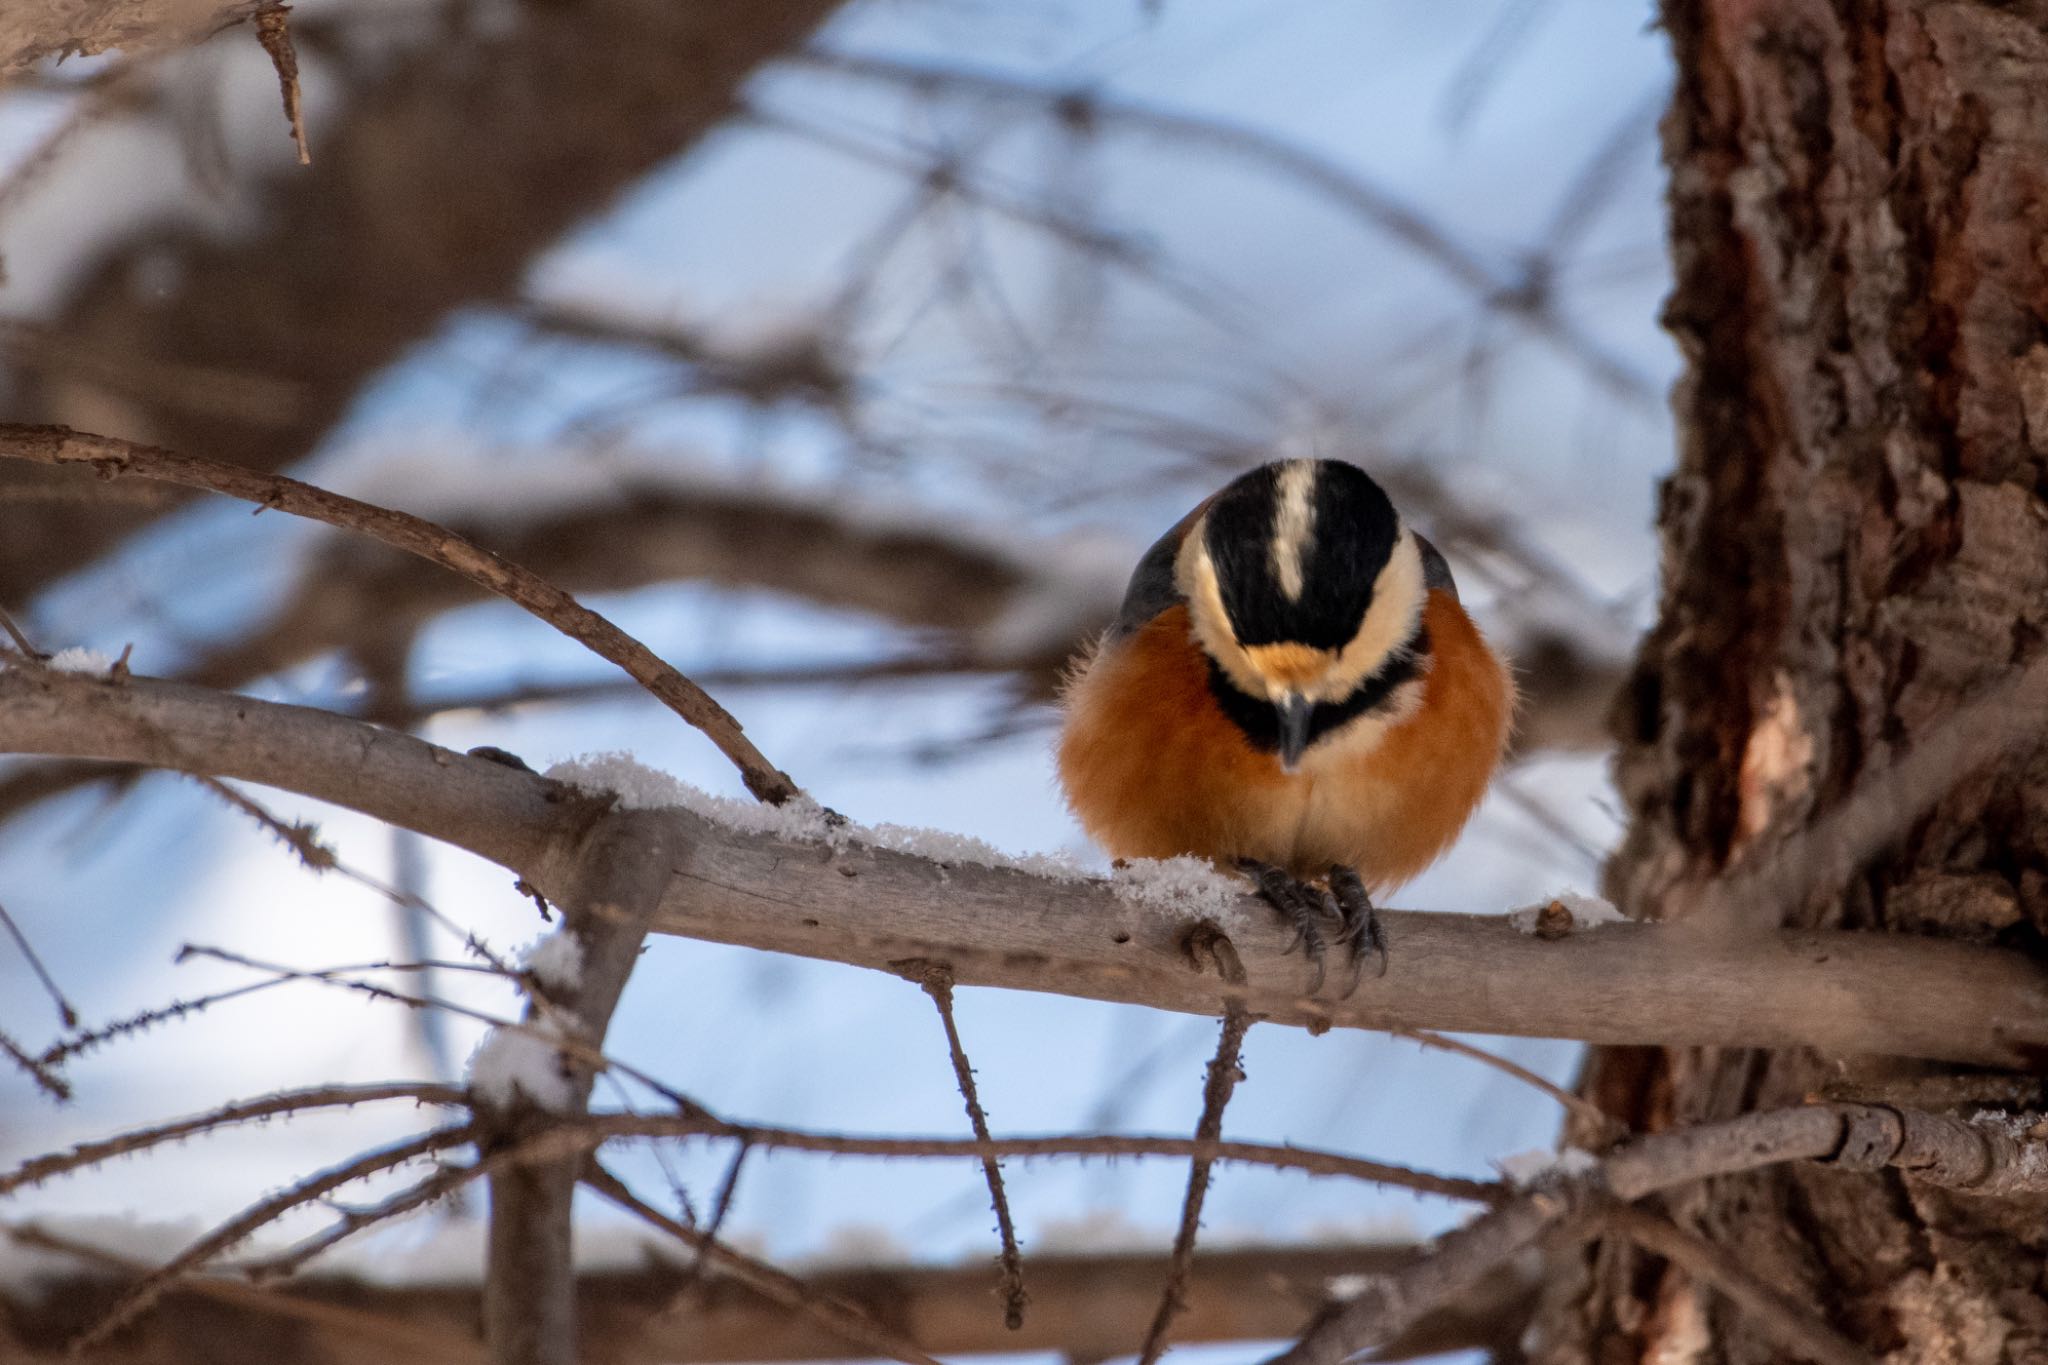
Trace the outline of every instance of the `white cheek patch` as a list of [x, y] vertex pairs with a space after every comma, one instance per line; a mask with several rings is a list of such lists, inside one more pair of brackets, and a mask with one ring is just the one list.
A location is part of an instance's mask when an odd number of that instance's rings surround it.
[[1356, 635], [1342, 650], [1335, 665], [1319, 688], [1322, 699], [1337, 700], [1351, 693], [1415, 635], [1426, 596], [1423, 561], [1415, 537], [1403, 530], [1389, 559], [1376, 578], [1372, 600]]
[[1272, 573], [1282, 592], [1289, 601], [1299, 601], [1304, 589], [1304, 562], [1314, 545], [1317, 468], [1313, 462], [1298, 459], [1283, 466], [1277, 478], [1275, 514], [1270, 553]]
[[1237, 641], [1228, 620], [1215, 567], [1205, 545], [1206, 521], [1199, 521], [1188, 532], [1176, 561], [1176, 585], [1188, 604], [1190, 618], [1197, 641], [1212, 660], [1218, 664], [1239, 690], [1253, 697], [1268, 697], [1270, 688]]

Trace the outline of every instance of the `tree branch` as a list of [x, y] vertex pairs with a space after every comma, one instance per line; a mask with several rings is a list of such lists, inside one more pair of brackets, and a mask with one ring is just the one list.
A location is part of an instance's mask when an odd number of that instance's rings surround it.
[[[1301, 961], [1282, 955], [1288, 937], [1264, 903], [1245, 895], [1206, 911], [1230, 936], [1247, 974], [1242, 988], [1191, 967], [1182, 949], [1199, 916], [1144, 905], [1103, 880], [919, 857], [861, 843], [857, 830], [806, 838], [744, 832], [676, 807], [645, 813], [675, 846], [652, 930], [882, 969], [912, 956], [950, 963], [959, 983], [1041, 991], [1219, 1016], [1233, 1000], [1277, 1023], [1550, 1036], [1612, 1043], [1813, 1048], [2021, 1067], [2048, 1047], [2048, 971], [2022, 954], [1988, 947], [1886, 934], [1792, 931], [1746, 936], [1691, 932], [1685, 925], [1614, 924], [1547, 941], [1517, 932], [1499, 915], [1384, 913], [1394, 970], [1349, 997], [1308, 999]], [[0, 672], [0, 750], [206, 769], [337, 803], [453, 844], [513, 870], [552, 899], [572, 881], [574, 847], [606, 807], [602, 797], [335, 715], [137, 678], [118, 683], [61, 673]]]
[[22, 71], [44, 59], [93, 54], [117, 47], [133, 54], [192, 43], [219, 29], [248, 19], [265, 0], [19, 0], [0, 9], [0, 77]]
[[1937, 1114], [1851, 1104], [1828, 1104], [1754, 1113], [1732, 1120], [1634, 1140], [1579, 1176], [1543, 1179], [1533, 1191], [1441, 1237], [1427, 1254], [1390, 1275], [1377, 1277], [1343, 1310], [1326, 1318], [1270, 1365], [1338, 1365], [1381, 1341], [1392, 1340], [1435, 1306], [1455, 1302], [1485, 1276], [1554, 1227], [1586, 1214], [1585, 1234], [1599, 1231], [1598, 1210], [1607, 1199], [1629, 1202], [1688, 1182], [1795, 1161], [1822, 1161], [1848, 1170], [1896, 1169], [1929, 1184], [1986, 1195], [2048, 1192], [2048, 1149], [2038, 1140], [2021, 1141], [2001, 1128]]
[[[445, 1365], [484, 1359], [475, 1337], [480, 1291], [478, 1283], [391, 1286], [368, 1283], [345, 1270], [329, 1270], [268, 1290], [229, 1277], [187, 1280], [129, 1329], [133, 1359], [180, 1365], [218, 1359], [204, 1348], [231, 1339], [245, 1359], [375, 1359], [382, 1365]], [[849, 1305], [869, 1318], [897, 1322], [945, 1358], [995, 1351], [1070, 1351], [1081, 1359], [1106, 1359], [1132, 1352], [1165, 1269], [1164, 1256], [1146, 1253], [1056, 1254], [1033, 1258], [1039, 1280], [1032, 1321], [1012, 1335], [989, 1309], [985, 1260], [957, 1264], [837, 1264], [806, 1269], [803, 1284], [817, 1299]], [[831, 1327], [793, 1309], [787, 1287], [750, 1277], [743, 1265], [715, 1254], [699, 1295], [686, 1313], [660, 1311], [688, 1270], [654, 1254], [630, 1268], [582, 1271], [575, 1286], [589, 1359], [628, 1365], [844, 1359], [848, 1341]], [[1415, 1255], [1413, 1247], [1362, 1242], [1348, 1245], [1238, 1248], [1197, 1254], [1179, 1335], [1184, 1344], [1269, 1339], [1295, 1333], [1339, 1276], [1394, 1269]], [[126, 1258], [30, 1228], [8, 1230], [19, 1244], [40, 1249], [36, 1295], [0, 1290], [0, 1307], [28, 1365], [56, 1365], [79, 1308], [102, 1302], [141, 1267]], [[1521, 1290], [1504, 1306], [1481, 1300], [1381, 1358], [1398, 1361], [1451, 1349], [1512, 1345], [1528, 1312], [1527, 1283], [1503, 1276]]]
[[758, 752], [737, 721], [709, 696], [639, 642], [547, 580], [430, 521], [324, 490], [286, 477], [252, 471], [108, 437], [73, 432], [67, 428], [0, 424], [0, 455], [50, 466], [89, 466], [104, 480], [125, 474], [212, 491], [360, 533], [449, 570], [518, 605], [621, 668], [677, 714], [704, 733], [738, 767], [749, 790], [763, 801], [781, 802], [796, 794], [795, 783]]

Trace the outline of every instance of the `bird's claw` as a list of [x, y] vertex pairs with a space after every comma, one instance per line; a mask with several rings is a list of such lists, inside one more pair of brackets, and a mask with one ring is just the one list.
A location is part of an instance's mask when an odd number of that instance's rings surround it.
[[1379, 964], [1376, 976], [1385, 976], [1388, 964], [1387, 946], [1376, 910], [1358, 872], [1349, 866], [1335, 864], [1329, 872], [1329, 885], [1340, 910], [1342, 925], [1336, 941], [1349, 945], [1354, 974], [1346, 995], [1354, 993], [1362, 979], [1365, 954], [1369, 952], [1376, 956]]
[[1254, 883], [1260, 895], [1280, 912], [1295, 932], [1284, 952], [1291, 954], [1299, 947], [1313, 968], [1314, 974], [1308, 993], [1312, 996], [1320, 993], [1326, 978], [1326, 940], [1321, 921], [1334, 920], [1342, 928], [1346, 920], [1341, 905], [1330, 892], [1296, 879], [1274, 865], [1250, 859], [1240, 860], [1239, 867]]

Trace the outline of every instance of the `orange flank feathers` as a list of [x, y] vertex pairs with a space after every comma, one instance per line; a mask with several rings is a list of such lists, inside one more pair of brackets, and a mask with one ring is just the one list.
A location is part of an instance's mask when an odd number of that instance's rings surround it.
[[1195, 641], [1185, 605], [1170, 606], [1129, 637], [1108, 645], [1084, 666], [1067, 688], [1059, 768], [1070, 806], [1089, 834], [1113, 856], [1158, 858], [1190, 853], [1228, 865], [1246, 857], [1277, 865], [1300, 877], [1321, 876], [1338, 864], [1354, 867], [1368, 886], [1381, 891], [1416, 875], [1448, 848], [1477, 805], [1505, 747], [1515, 696], [1507, 671], [1449, 592], [1430, 591], [1422, 615], [1432, 644], [1417, 703], [1380, 718], [1368, 714], [1317, 740], [1294, 773], [1284, 772], [1276, 755], [1255, 749], [1225, 715], [1209, 688], [1209, 660]]

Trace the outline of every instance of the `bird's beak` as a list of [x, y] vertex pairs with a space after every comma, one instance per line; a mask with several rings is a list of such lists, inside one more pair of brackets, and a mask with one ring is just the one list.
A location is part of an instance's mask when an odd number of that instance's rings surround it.
[[1275, 702], [1279, 718], [1280, 747], [1279, 754], [1283, 770], [1290, 773], [1295, 771], [1308, 742], [1312, 703], [1299, 694], [1288, 693]]

